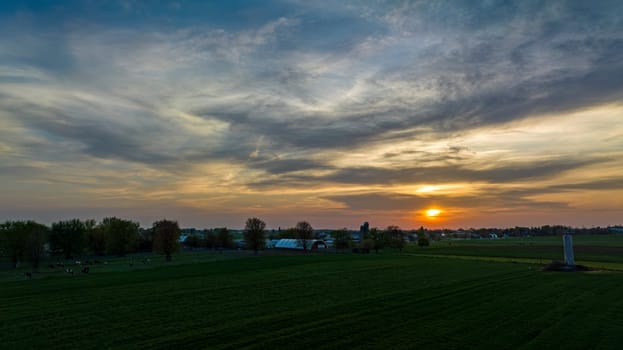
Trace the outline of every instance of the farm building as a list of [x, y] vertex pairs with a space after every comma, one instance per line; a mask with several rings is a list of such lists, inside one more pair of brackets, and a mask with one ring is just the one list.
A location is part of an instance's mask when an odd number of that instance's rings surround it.
[[[303, 246], [301, 241], [297, 239], [281, 239], [275, 244], [275, 248], [282, 249], [303, 250]], [[308, 246], [308, 250], [314, 251], [319, 249], [323, 249], [328, 248], [326, 244], [323, 240], [311, 239], [313, 240], [308, 240], [307, 244]]]

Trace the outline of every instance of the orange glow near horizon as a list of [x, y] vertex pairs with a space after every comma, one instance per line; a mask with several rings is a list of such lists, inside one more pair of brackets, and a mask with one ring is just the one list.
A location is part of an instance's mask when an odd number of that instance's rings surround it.
[[433, 208], [431, 209], [427, 209], [425, 213], [428, 218], [433, 218], [438, 216], [442, 211], [438, 209]]

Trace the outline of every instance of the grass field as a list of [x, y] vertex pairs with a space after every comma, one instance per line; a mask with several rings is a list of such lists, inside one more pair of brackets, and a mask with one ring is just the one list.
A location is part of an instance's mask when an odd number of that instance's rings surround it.
[[[423, 249], [412, 245], [406, 250], [410, 253], [430, 256], [432, 255], [439, 256], [489, 258], [496, 257], [500, 260], [511, 260], [545, 264], [553, 260], [563, 261], [562, 241], [560, 236], [551, 237], [532, 237], [489, 240], [446, 240], [438, 242], [433, 242], [431, 246]], [[603, 268], [623, 271], [623, 235], [603, 235], [599, 236], [574, 236], [574, 252], [576, 263], [598, 268]]]
[[564, 273], [541, 272], [536, 265], [429, 257], [407, 254], [250, 256], [221, 255], [212, 253], [192, 253], [177, 256], [178, 264], [168, 265], [155, 261], [149, 265], [128, 266], [128, 258], [97, 267], [88, 275], [67, 276], [61, 273], [41, 273], [31, 280], [5, 277], [0, 289], [0, 342], [3, 349], [135, 348], [148, 349], [189, 348], [226, 349], [262, 348], [269, 349], [392, 349], [433, 348], [458, 349], [473, 348], [572, 349], [603, 348], [618, 349], [623, 343], [623, 301], [621, 297], [623, 274], [618, 272]]

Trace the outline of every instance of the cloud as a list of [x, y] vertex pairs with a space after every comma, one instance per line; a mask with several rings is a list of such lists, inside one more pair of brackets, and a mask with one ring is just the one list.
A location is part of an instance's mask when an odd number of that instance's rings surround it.
[[[518, 164], [493, 166], [485, 169], [471, 169], [464, 166], [456, 165], [425, 167], [406, 167], [396, 168], [362, 167], [336, 168], [316, 166], [313, 168], [333, 171], [316, 174], [305, 173], [289, 174], [250, 183], [250, 186], [259, 188], [277, 186], [307, 186], [312, 184], [333, 183], [356, 185], [430, 183], [469, 182], [511, 183], [519, 181], [527, 181], [555, 177], [567, 171], [603, 162], [605, 159], [580, 160], [551, 159], [543, 161]], [[296, 169], [306, 170], [304, 166]]]
[[[577, 32], [577, 27], [592, 19], [583, 14], [575, 26], [559, 25], [559, 21], [575, 11], [573, 6], [545, 7], [543, 13], [530, 6], [519, 7], [520, 15], [539, 14], [533, 23], [528, 23], [524, 16], [516, 15], [505, 6], [484, 6], [483, 13], [470, 8], [456, 8], [442, 3], [445, 16], [429, 6], [408, 7], [415, 17], [402, 23], [425, 23], [439, 29], [451, 17], [457, 22], [444, 31], [456, 30], [457, 38], [417, 26], [407, 33], [377, 32], [363, 37], [348, 35], [356, 44], [334, 50], [309, 50], [301, 46], [280, 46], [292, 38], [292, 28], [306, 27], [312, 19], [307, 17], [280, 17], [255, 28], [230, 32], [220, 29], [183, 28], [169, 32], [143, 33], [126, 30], [93, 30], [85, 34], [71, 33], [64, 40], [71, 48], [58, 50], [69, 56], [71, 68], [91, 81], [95, 73], [98, 83], [110, 91], [120, 85], [138, 101], [146, 101], [151, 115], [162, 104], [174, 104], [191, 113], [230, 124], [241, 139], [257, 134], [270, 138], [274, 148], [293, 147], [300, 150], [345, 148], [364, 143], [372, 139], [392, 142], [396, 131], [425, 127], [441, 132], [451, 132], [491, 123], [501, 123], [539, 113], [563, 111], [620, 99], [622, 88], [620, 80], [613, 78], [622, 68], [612, 57], [622, 56], [621, 37], [610, 25], [602, 31]], [[319, 59], [328, 66], [319, 73], [310, 72], [309, 67]], [[370, 41], [384, 43], [383, 54], [366, 43]], [[150, 84], [149, 95], [137, 88], [143, 84]], [[499, 13], [511, 20], [510, 26], [498, 18]], [[461, 32], [462, 26], [473, 27], [474, 32]], [[344, 34], [328, 40], [339, 42]], [[28, 52], [28, 56], [44, 56], [36, 52]], [[330, 28], [339, 28], [340, 24], [331, 22]], [[400, 53], [398, 62], [391, 56]], [[334, 108], [322, 110], [327, 103]], [[610, 66], [600, 63], [610, 59]], [[390, 8], [387, 13], [399, 14]], [[348, 100], [339, 97], [351, 94]], [[557, 23], [552, 29], [547, 23]]]
[[515, 209], [516, 210], [542, 208], [550, 210], [555, 209], [564, 209], [568, 207], [567, 203], [561, 202], [538, 200], [517, 196], [517, 193], [500, 191], [495, 193], [480, 193], [474, 196], [463, 196], [459, 197], [443, 196], [437, 196], [433, 198], [429, 198], [415, 195], [411, 195], [392, 193], [371, 193], [337, 196], [329, 196], [325, 198], [327, 199], [345, 204], [348, 209], [355, 211], [367, 211], [392, 212], [406, 213], [416, 211], [420, 211], [431, 206], [447, 209], [468, 207], [472, 210], [487, 209], [501, 212]]
[[270, 174], [281, 174], [304, 171], [316, 171], [328, 169], [331, 169], [331, 167], [321, 162], [308, 159], [275, 159], [253, 164], [254, 167], [265, 170]]
[[[210, 191], [248, 191], [238, 198], [249, 203], [268, 200], [257, 193], [281, 188], [299, 190], [313, 188], [325, 197], [336, 186], [359, 188], [360, 202], [372, 207], [374, 200], [390, 208], [420, 203], [418, 197], [370, 194], [360, 189], [435, 183], [474, 182], [503, 186], [536, 184], [524, 193], [515, 193], [529, 205], [540, 188], [550, 192], [606, 189], [620, 184], [608, 173], [587, 175], [587, 167], [620, 167], [620, 128], [616, 122], [620, 107], [606, 111], [601, 107], [614, 105], [623, 99], [623, 44], [621, 4], [607, 1], [589, 5], [574, 0], [553, 3], [492, 1], [466, 5], [443, 1], [430, 2], [314, 3], [295, 1], [234, 4], [173, 2], [165, 6], [125, 1], [106, 7], [91, 2], [67, 7], [4, 5], [0, 11], [0, 59], [0, 157], [5, 169], [0, 176], [10, 187], [17, 175], [33, 181], [49, 179], [51, 174], [68, 185], [76, 180], [62, 168], [92, 179], [112, 168], [118, 171], [121, 193], [140, 196], [139, 191], [164, 194], [178, 202], [194, 200], [189, 189], [177, 197], [171, 193], [191, 181], [207, 199]], [[123, 174], [150, 174], [131, 183], [122, 180]], [[66, 190], [88, 202], [81, 185]], [[575, 114], [602, 108], [602, 116]], [[113, 189], [115, 182], [101, 185], [102, 192]], [[311, 203], [319, 198], [306, 193], [304, 200]], [[345, 197], [339, 197], [354, 208], [360, 205]]]
[[623, 188], [623, 178], [611, 178], [600, 180], [587, 182], [556, 185], [549, 187], [548, 190], [553, 191], [568, 191], [591, 190], [609, 190], [615, 188]]

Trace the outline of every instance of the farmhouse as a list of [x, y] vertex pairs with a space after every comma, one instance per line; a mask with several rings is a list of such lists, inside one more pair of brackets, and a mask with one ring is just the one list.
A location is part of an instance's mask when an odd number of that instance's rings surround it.
[[[281, 239], [275, 244], [275, 248], [280, 249], [303, 250], [303, 245], [301, 240], [295, 239]], [[316, 239], [312, 239], [307, 241], [308, 250], [315, 251], [321, 249], [325, 249], [328, 247], [324, 241]]]

